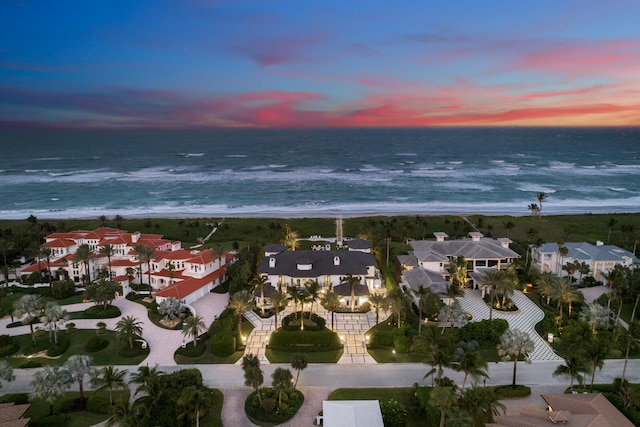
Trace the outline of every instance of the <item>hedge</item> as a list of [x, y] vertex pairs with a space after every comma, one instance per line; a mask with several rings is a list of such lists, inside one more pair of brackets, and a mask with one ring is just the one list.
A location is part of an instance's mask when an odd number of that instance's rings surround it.
[[531, 388], [527, 386], [521, 385], [517, 385], [514, 387], [510, 385], [505, 385], [501, 386], [497, 386], [494, 388], [495, 392], [499, 399], [513, 398], [526, 397], [531, 395]]
[[195, 347], [193, 345], [192, 341], [187, 342], [184, 348], [181, 347], [177, 349], [176, 354], [188, 357], [198, 357], [202, 355], [206, 349], [206, 346], [203, 339], [199, 339]]
[[383, 330], [375, 331], [371, 333], [368, 348], [393, 347], [396, 337], [406, 337], [409, 341], [410, 344], [410, 337], [411, 331], [409, 326], [406, 325], [400, 328], [396, 328], [389, 330]]
[[91, 318], [102, 319], [119, 317], [121, 315], [121, 311], [118, 307], [111, 305], [106, 308], [108, 309], [103, 309], [102, 305], [95, 305], [88, 308], [84, 311], [85, 315]]
[[72, 296], [76, 293], [76, 289], [75, 284], [72, 280], [67, 280], [63, 281], [57, 281], [52, 283], [52, 290], [51, 295], [56, 299], [64, 299]]
[[[306, 311], [303, 315], [303, 319], [305, 319], [305, 330], [314, 331], [320, 331], [324, 329], [326, 324], [326, 320], [322, 317], [314, 313], [310, 315]], [[282, 318], [282, 328], [289, 331], [295, 331], [300, 330], [300, 321], [297, 317], [297, 313], [292, 313]]]
[[98, 396], [93, 396], [88, 399], [86, 406], [87, 411], [103, 414], [109, 414], [110, 408], [108, 399]]
[[62, 333], [58, 333], [58, 344], [52, 343], [49, 347], [47, 351], [47, 356], [52, 357], [56, 357], [61, 355], [65, 353], [68, 349], [70, 345], [70, 340], [67, 335]]
[[84, 348], [89, 353], [93, 353], [101, 350], [105, 348], [109, 345], [109, 340], [98, 335], [94, 335], [86, 342]]
[[211, 339], [211, 343], [210, 348], [211, 353], [219, 357], [225, 357], [229, 356], [235, 352], [236, 348], [236, 338], [233, 332], [228, 330], [226, 331], [221, 331], [213, 335]]
[[271, 335], [268, 347], [273, 350], [308, 349], [321, 348], [324, 350], [336, 350], [342, 347], [339, 336], [335, 333], [325, 328], [321, 331], [294, 331], [278, 330]]
[[5, 357], [13, 354], [19, 350], [19, 345], [14, 342], [13, 337], [6, 335], [0, 335], [0, 357]]
[[65, 414], [56, 414], [37, 419], [32, 419], [28, 422], [30, 427], [59, 427], [65, 425]]
[[486, 319], [478, 322], [469, 322], [464, 327], [456, 329], [458, 340], [469, 342], [475, 340], [482, 346], [494, 346], [500, 343], [501, 336], [508, 328], [508, 322], [503, 319], [496, 319], [490, 320]]

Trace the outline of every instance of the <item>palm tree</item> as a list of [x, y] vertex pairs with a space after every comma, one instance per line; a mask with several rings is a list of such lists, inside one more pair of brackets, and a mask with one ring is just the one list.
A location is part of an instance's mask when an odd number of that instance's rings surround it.
[[193, 345], [195, 349], [197, 338], [202, 332], [206, 330], [206, 326], [203, 320], [203, 316], [190, 316], [183, 320], [182, 333], [185, 337], [190, 335], [193, 339]]
[[583, 342], [582, 353], [587, 361], [587, 362], [591, 364], [591, 374], [590, 392], [592, 392], [596, 369], [602, 370], [605, 360], [609, 356], [611, 344], [604, 339], [596, 337]]
[[303, 289], [299, 286], [290, 286], [288, 289], [289, 296], [290, 298], [294, 303], [294, 311], [296, 314], [296, 318], [298, 318], [298, 314], [297, 305], [304, 300], [305, 297], [303, 293]]
[[310, 304], [310, 308], [309, 313], [312, 314], [313, 310], [313, 306], [317, 301], [320, 297], [321, 287], [317, 280], [308, 280], [305, 284], [305, 289], [308, 296], [308, 301]]
[[464, 256], [458, 256], [450, 261], [450, 265], [449, 269], [451, 282], [457, 285], [459, 288], [464, 289], [468, 283], [467, 270], [467, 262]]
[[343, 305], [340, 301], [340, 296], [332, 291], [328, 291], [325, 295], [322, 300], [322, 304], [327, 310], [331, 312], [331, 330], [334, 331], [334, 313]]
[[92, 255], [90, 247], [86, 244], [81, 244], [77, 249], [74, 255], [74, 262], [79, 264], [83, 264], [85, 272], [84, 278], [85, 280], [85, 285], [91, 282], [90, 260]]
[[596, 329], [608, 329], [611, 324], [614, 323], [613, 314], [611, 310], [597, 303], [592, 303], [583, 307], [580, 314], [580, 320], [585, 321], [589, 324], [593, 335], [596, 335]]
[[487, 372], [488, 366], [487, 362], [477, 350], [467, 350], [469, 351], [464, 351], [454, 365], [455, 370], [460, 372], [460, 371], [465, 373], [461, 389], [464, 390], [467, 379], [470, 374], [473, 379], [481, 377], [489, 378], [489, 376]]
[[134, 317], [129, 315], [121, 318], [116, 324], [115, 329], [117, 334], [117, 338], [121, 341], [128, 343], [130, 349], [133, 349], [133, 341], [136, 339], [141, 339], [143, 331], [142, 325], [143, 323], [139, 321]]
[[576, 289], [572, 285], [569, 278], [565, 277], [558, 280], [554, 283], [554, 287], [551, 294], [552, 299], [556, 300], [558, 304], [559, 316], [559, 325], [562, 325], [563, 313], [563, 305], [568, 303], [569, 311], [569, 316], [571, 316], [572, 308], [572, 303], [581, 300], [582, 294]]
[[130, 383], [139, 384], [138, 389], [135, 394], [137, 394], [143, 386], [148, 385], [153, 382], [157, 382], [158, 378], [165, 374], [161, 371], [159, 371], [157, 365], [151, 368], [148, 366], [139, 366], [137, 372], [133, 373], [131, 377]]
[[296, 389], [300, 371], [305, 369], [308, 364], [308, 360], [306, 354], [298, 352], [294, 354], [291, 363], [291, 367], [297, 371], [295, 382], [293, 386], [294, 389]]
[[[424, 287], [424, 286], [420, 284], [417, 291], [412, 291], [418, 299], [417, 307], [419, 314], [418, 324], [419, 328], [418, 329], [418, 333], [420, 334], [423, 322], [423, 310], [426, 305], [427, 299], [432, 292], [429, 288]], [[377, 321], [376, 324], [377, 327]]]
[[45, 329], [50, 331], [50, 341], [52, 335], [54, 344], [58, 345], [58, 331], [59, 323], [61, 323], [68, 319], [68, 315], [67, 311], [62, 309], [57, 303], [50, 301], [46, 303], [44, 311], [44, 315], [40, 319], [44, 325]]
[[610, 237], [612, 229], [614, 228], [617, 223], [617, 220], [614, 218], [609, 218], [609, 219], [606, 224], [608, 229], [608, 235], [607, 244], [611, 243], [610, 242]]
[[495, 292], [499, 285], [505, 280], [501, 271], [497, 269], [492, 269], [487, 271], [482, 280], [484, 286], [488, 286], [490, 289], [490, 298], [491, 296], [490, 305], [490, 320], [492, 320], [493, 309], [495, 297]]
[[441, 378], [444, 372], [444, 368], [452, 367], [452, 354], [444, 348], [439, 346], [435, 346], [427, 356], [423, 362], [433, 367], [425, 374], [423, 378], [426, 378], [427, 376], [431, 376], [432, 384], [433, 387], [433, 375], [437, 372], [439, 378]]
[[504, 414], [506, 410], [506, 406], [500, 402], [499, 398], [493, 389], [481, 387], [475, 384], [473, 384], [461, 394], [459, 408], [465, 408], [472, 418], [472, 427], [483, 427], [486, 423], [490, 423], [494, 422], [494, 416]]
[[285, 293], [278, 289], [272, 294], [270, 299], [274, 309], [275, 319], [275, 326], [276, 331], [278, 328], [278, 316], [282, 305], [288, 301], [289, 297]]
[[[15, 380], [15, 377], [13, 371], [13, 367], [8, 363], [6, 359], [4, 359], [0, 361], [0, 380], [7, 381], [5, 382], [10, 382]], [[0, 383], [0, 388], [2, 387], [2, 383]]]
[[298, 245], [298, 240], [299, 236], [297, 232], [293, 230], [292, 231], [290, 227], [287, 223], [285, 226], [286, 231], [285, 233], [285, 237], [284, 241], [286, 246], [289, 246], [291, 251], [295, 251]]
[[444, 427], [445, 425], [446, 413], [454, 407], [458, 402], [458, 396], [451, 387], [443, 386], [435, 386], [429, 395], [429, 405], [436, 407], [440, 410], [440, 420], [439, 427]]
[[109, 278], [110, 280], [112, 277], [111, 258], [115, 253], [115, 247], [112, 245], [107, 243], [102, 246], [98, 252], [102, 255], [107, 256], [108, 260]]
[[155, 256], [155, 252], [153, 248], [145, 245], [139, 244], [134, 247], [134, 253], [138, 258], [140, 263], [146, 263], [148, 270], [148, 285], [151, 286], [151, 262]]
[[541, 192], [537, 194], [537, 199], [539, 203], [539, 213], [540, 219], [542, 216], [543, 202], [547, 197], [547, 195], [543, 192]]
[[528, 209], [531, 211], [531, 215], [534, 216], [539, 210], [539, 208], [537, 204], [535, 203], [533, 203], [528, 205]]
[[40, 311], [41, 301], [40, 297], [34, 294], [27, 294], [22, 296], [19, 300], [15, 301], [13, 305], [13, 315], [17, 318], [25, 317], [22, 321], [23, 324], [29, 324], [31, 333], [32, 341], [34, 348], [37, 344], [33, 326], [33, 322], [37, 317]]
[[228, 306], [233, 310], [237, 317], [237, 329], [238, 333], [242, 333], [242, 317], [245, 312], [252, 309], [255, 305], [251, 297], [251, 296], [247, 290], [242, 290], [235, 293], [230, 297], [229, 301]]
[[510, 238], [510, 232], [515, 226], [515, 224], [511, 221], [510, 220], [502, 223], [504, 227], [507, 231], [507, 238]]
[[177, 404], [185, 409], [184, 416], [190, 420], [195, 420], [195, 426], [198, 427], [200, 426], [199, 422], [202, 414], [207, 414], [213, 406], [214, 402], [213, 396], [211, 392], [208, 388], [202, 387], [191, 386], [182, 390], [181, 394], [177, 401]]
[[274, 390], [278, 393], [278, 407], [280, 407], [282, 403], [282, 396], [283, 392], [291, 388], [293, 380], [292, 372], [288, 369], [279, 367], [275, 369], [272, 375], [272, 386]]
[[524, 356], [525, 362], [530, 363], [529, 354], [534, 351], [534, 343], [530, 338], [529, 334], [518, 329], [508, 329], [501, 337], [501, 342], [497, 347], [498, 351], [498, 355], [507, 360], [513, 359], [514, 363], [513, 372], [512, 388], [516, 386], [517, 361], [520, 356]]
[[260, 303], [261, 313], [263, 317], [265, 313], [265, 307], [264, 300], [265, 302], [264, 293], [264, 288], [268, 283], [268, 276], [257, 275], [252, 281], [254, 288], [254, 295], [256, 290], [260, 289]]
[[167, 271], [169, 274], [169, 285], [173, 284], [173, 274], [175, 270], [176, 272], [176, 267], [174, 263], [170, 261], [167, 261], [165, 265], [165, 267]]
[[251, 387], [256, 393], [261, 404], [262, 404], [262, 399], [260, 389], [264, 381], [264, 374], [260, 367], [260, 361], [256, 355], [250, 353], [242, 357], [242, 368], [244, 372], [245, 386]]
[[398, 287], [397, 287], [388, 292], [387, 297], [389, 304], [390, 309], [396, 314], [397, 318], [397, 327], [401, 329], [401, 321], [403, 313], [406, 311], [407, 305], [407, 300], [406, 296], [402, 290]]
[[[50, 292], [52, 289], [52, 273], [51, 269], [50, 260], [52, 254], [52, 250], [50, 248], [46, 247], [40, 247], [38, 256], [46, 259], [47, 263], [48, 280]], [[7, 281], [8, 283], [8, 278]]]
[[127, 371], [123, 370], [119, 370], [110, 365], [104, 367], [98, 371], [96, 375], [91, 378], [91, 385], [96, 387], [96, 391], [108, 389], [109, 393], [109, 402], [110, 406], [113, 406], [113, 398], [112, 393], [114, 388], [119, 388], [124, 390], [128, 389], [127, 383], [125, 382], [125, 378]]
[[140, 426], [143, 408], [141, 406], [126, 400], [119, 400], [113, 408], [113, 414], [107, 421], [105, 426], [110, 427], [116, 426], [119, 427], [136, 427]]
[[557, 366], [552, 375], [553, 377], [562, 376], [570, 376], [570, 386], [572, 392], [574, 388], [574, 379], [578, 380], [579, 384], [582, 384], [583, 380], [582, 377], [582, 373], [590, 371], [585, 359], [584, 359], [578, 355], [574, 354], [568, 357], [565, 361], [565, 364]]
[[351, 297], [350, 302], [350, 306], [351, 312], [355, 312], [355, 290], [358, 285], [360, 285], [360, 279], [359, 277], [355, 277], [350, 274], [342, 280], [341, 284], [346, 284], [349, 286]]
[[579, 284], [582, 284], [583, 275], [587, 275], [590, 274], [591, 270], [590, 266], [588, 263], [584, 262], [580, 262], [577, 267], [577, 271], [579, 274]]
[[63, 395], [68, 388], [70, 388], [71, 378], [67, 370], [57, 366], [46, 365], [42, 370], [37, 372], [33, 375], [33, 379], [30, 384], [33, 391], [33, 397], [45, 400], [49, 405], [49, 415], [53, 415], [53, 404], [57, 398]]
[[375, 311], [376, 319], [376, 330], [379, 330], [379, 314], [380, 310], [386, 311], [388, 304], [387, 296], [381, 293], [372, 293], [369, 298], [369, 302], [373, 307]]
[[550, 272], [543, 272], [537, 279], [535, 283], [537, 291], [546, 298], [546, 304], [549, 305], [551, 298], [554, 294], [554, 290], [557, 286], [558, 277], [554, 274]]
[[[446, 319], [443, 320], [448, 323], [450, 317], [452, 305], [456, 302], [456, 297], [464, 295], [464, 291], [454, 283], [452, 283], [447, 286], [446, 290], [446, 294], [449, 299], [449, 304], [447, 304], [446, 313]], [[444, 333], [444, 325], [441, 332]], [[442, 323], [442, 319], [438, 319], [441, 321]]]
[[80, 399], [84, 401], [84, 380], [85, 376], [94, 376], [96, 371], [92, 357], [87, 355], [74, 355], [69, 357], [67, 361], [63, 364], [63, 369], [67, 370], [72, 380], [76, 381], [79, 386]]

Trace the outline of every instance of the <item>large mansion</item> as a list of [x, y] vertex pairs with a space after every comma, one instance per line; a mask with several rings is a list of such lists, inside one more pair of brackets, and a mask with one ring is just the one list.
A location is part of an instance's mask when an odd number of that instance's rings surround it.
[[[368, 299], [370, 292], [381, 289], [381, 281], [374, 256], [370, 253], [371, 243], [361, 240], [355, 239], [347, 244], [349, 250], [331, 250], [324, 247], [319, 247], [315, 250], [299, 250], [291, 251], [282, 245], [269, 245], [264, 248], [264, 256], [258, 268], [258, 274], [266, 278], [272, 289], [301, 286], [310, 281], [317, 281], [324, 293], [330, 289], [344, 297], [350, 294], [343, 282], [350, 276], [359, 280], [360, 284], [356, 289], [356, 298], [354, 302], [355, 309]], [[349, 306], [351, 298], [342, 298], [345, 305]]]
[[420, 286], [426, 287], [444, 297], [449, 280], [449, 274], [450, 261], [460, 256], [464, 257], [467, 262], [469, 276], [473, 287], [478, 286], [481, 278], [486, 270], [492, 268], [501, 269], [505, 268], [520, 256], [510, 248], [511, 239], [505, 238], [496, 239], [485, 237], [479, 232], [469, 232], [469, 238], [452, 240], [447, 240], [448, 234], [441, 232], [434, 233], [436, 240], [417, 240], [409, 242], [412, 249], [408, 254], [397, 256], [402, 268], [401, 287], [417, 291]]
[[[596, 280], [601, 281], [605, 280], [604, 276], [611, 272], [617, 265], [630, 267], [639, 260], [630, 252], [614, 245], [605, 245], [601, 242], [597, 242], [596, 245], [585, 242], [568, 242], [563, 244], [553, 243], [546, 243], [538, 247], [533, 247], [532, 252], [533, 266], [543, 272], [551, 272], [561, 276], [565, 276], [569, 274], [563, 267], [576, 261], [580, 263], [585, 262], [590, 268], [590, 273]], [[576, 277], [580, 273], [575, 273]]]
[[[49, 249], [51, 254], [48, 260], [41, 257], [31, 265], [23, 269], [19, 274], [24, 275], [40, 271], [48, 271], [59, 278], [69, 278], [79, 285], [85, 279], [93, 280], [98, 277], [99, 270], [107, 269], [111, 279], [122, 284], [124, 296], [128, 294], [133, 283], [144, 283], [149, 284], [156, 297], [157, 302], [169, 297], [174, 297], [188, 304], [198, 299], [224, 280], [226, 274], [225, 265], [234, 258], [229, 254], [218, 254], [210, 249], [199, 251], [181, 249], [181, 242], [168, 240], [157, 234], [130, 233], [124, 230], [102, 227], [92, 231], [82, 230], [51, 234], [45, 237], [45, 242], [41, 247]], [[153, 249], [153, 256], [148, 264], [139, 258], [134, 249], [140, 245]], [[87, 263], [76, 260], [76, 252], [80, 246], [86, 244], [92, 253]], [[111, 258], [100, 251], [106, 245], [110, 245], [112, 249]]]

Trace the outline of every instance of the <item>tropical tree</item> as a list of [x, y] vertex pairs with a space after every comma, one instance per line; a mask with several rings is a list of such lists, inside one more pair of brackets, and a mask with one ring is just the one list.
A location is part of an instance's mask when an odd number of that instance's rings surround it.
[[278, 367], [280, 368], [276, 368], [272, 375], [272, 386], [274, 390], [278, 393], [278, 407], [282, 406], [282, 394], [292, 386], [293, 378], [291, 371], [289, 369]]
[[436, 386], [431, 391], [429, 395], [429, 405], [438, 408], [440, 411], [440, 420], [439, 427], [444, 427], [447, 413], [449, 411], [458, 404], [458, 396], [452, 388], [447, 386]]
[[425, 374], [423, 378], [431, 377], [432, 387], [433, 385], [433, 377], [436, 372], [439, 379], [444, 373], [444, 368], [448, 368], [452, 366], [453, 361], [453, 357], [452, 353], [445, 348], [440, 346], [435, 346], [427, 355], [423, 362], [431, 366], [431, 369]]
[[[432, 292], [429, 288], [422, 286], [424, 285], [419, 285], [418, 289], [412, 291], [414, 295], [418, 298], [417, 306], [419, 314], [418, 329], [418, 333], [421, 333], [423, 321], [423, 310], [426, 306], [428, 298]], [[377, 320], [376, 325], [377, 327]]]
[[45, 400], [49, 405], [49, 415], [53, 415], [53, 404], [57, 398], [63, 395], [66, 390], [70, 388], [71, 380], [69, 372], [65, 369], [57, 366], [47, 365], [41, 370], [33, 374], [33, 379], [30, 384], [33, 391], [33, 397]]
[[242, 317], [246, 311], [253, 309], [255, 305], [251, 297], [251, 296], [247, 290], [242, 290], [235, 293], [230, 297], [228, 305], [234, 312], [237, 317], [237, 321], [238, 327], [237, 329], [239, 333], [242, 331]]
[[528, 209], [531, 211], [531, 215], [534, 216], [538, 213], [540, 209], [536, 203], [533, 203], [528, 205]]
[[580, 320], [586, 321], [590, 326], [592, 334], [596, 335], [596, 329], [608, 329], [614, 322], [614, 316], [611, 310], [597, 303], [592, 303], [583, 307], [580, 314]]
[[464, 390], [467, 379], [469, 375], [475, 379], [482, 377], [486, 378], [490, 377], [487, 372], [488, 364], [477, 349], [464, 349], [453, 364], [454, 369], [459, 372], [464, 372], [464, 377], [461, 390]]
[[569, 311], [569, 316], [571, 316], [573, 302], [577, 302], [582, 299], [582, 295], [578, 290], [573, 287], [569, 278], [564, 277], [554, 282], [554, 286], [551, 291], [551, 297], [556, 301], [559, 312], [559, 325], [562, 325], [563, 313], [563, 306], [568, 303]]
[[146, 263], [148, 271], [148, 283], [151, 287], [151, 261], [155, 258], [155, 253], [154, 249], [148, 246], [141, 244], [137, 244], [139, 245], [134, 246], [134, 252], [140, 263]]
[[295, 251], [298, 246], [298, 241], [299, 235], [296, 231], [292, 230], [288, 224], [286, 224], [285, 227], [286, 230], [285, 235], [285, 246], [289, 247], [291, 251]]
[[97, 281], [90, 283], [86, 286], [85, 293], [86, 298], [92, 300], [97, 305], [101, 305], [105, 311], [113, 302], [118, 292], [121, 288], [118, 282], [102, 278]]
[[171, 285], [173, 284], [174, 272], [176, 271], [176, 267], [174, 263], [170, 261], [168, 261], [165, 263], [165, 267], [167, 271], [169, 274], [169, 285]]
[[151, 368], [148, 366], [139, 366], [137, 372], [132, 373], [130, 383], [138, 384], [139, 386], [135, 393], [137, 395], [140, 391], [144, 391], [140, 388], [153, 382], [157, 382], [158, 378], [165, 374], [161, 371], [159, 371], [157, 365]]
[[342, 305], [340, 301], [340, 296], [332, 291], [328, 291], [322, 299], [322, 304], [331, 314], [331, 330], [334, 331], [334, 315], [337, 310], [339, 310]]
[[96, 366], [95, 368], [93, 357], [86, 355], [74, 355], [69, 357], [67, 361], [64, 364], [62, 368], [69, 372], [70, 379], [77, 382], [79, 387], [80, 399], [84, 401], [84, 381], [85, 377], [95, 376], [96, 372]]
[[283, 292], [278, 288], [271, 296], [271, 302], [273, 306], [275, 317], [275, 329], [277, 330], [279, 326], [278, 317], [280, 311], [282, 306], [287, 302], [289, 297]]
[[[15, 380], [15, 377], [13, 371], [13, 367], [8, 363], [6, 359], [4, 359], [0, 361], [0, 380], [7, 382], [11, 382]], [[2, 382], [0, 382], [0, 389], [2, 386]]]
[[585, 262], [579, 262], [577, 266], [577, 271], [579, 274], [579, 284], [582, 284], [582, 280], [584, 275], [587, 275], [591, 273], [591, 268], [589, 264]]
[[309, 280], [304, 283], [307, 296], [307, 299], [310, 304], [309, 312], [311, 316], [314, 304], [319, 300], [320, 296], [321, 287], [317, 280]]
[[199, 427], [201, 415], [205, 415], [210, 411], [213, 406], [214, 402], [213, 396], [209, 388], [203, 387], [190, 386], [184, 389], [183, 389], [176, 403], [183, 408], [185, 412], [183, 414], [189, 421], [195, 421], [195, 426]]
[[141, 420], [143, 417], [144, 408], [140, 405], [133, 403], [126, 399], [118, 401], [112, 410], [112, 415], [106, 422], [106, 427], [111, 427], [115, 426], [120, 427], [139, 427], [141, 424]]
[[117, 338], [121, 341], [128, 343], [130, 349], [133, 349], [133, 344], [134, 340], [143, 338], [142, 337], [143, 330], [142, 325], [143, 323], [139, 321], [134, 317], [129, 315], [123, 317], [117, 322], [115, 327], [116, 333]]
[[[446, 289], [446, 294], [450, 302], [446, 306], [444, 319], [439, 315], [438, 317], [440, 321], [448, 322], [451, 316], [451, 310], [455, 302], [457, 302], [456, 297], [464, 295], [464, 291], [454, 283], [450, 283]], [[442, 331], [444, 334], [444, 326]]]
[[292, 368], [297, 371], [295, 382], [292, 388], [296, 388], [299, 376], [300, 371], [304, 370], [308, 364], [308, 360], [306, 354], [298, 352], [294, 354], [292, 360], [291, 364]]
[[401, 322], [403, 313], [406, 311], [408, 302], [406, 296], [402, 290], [398, 287], [397, 287], [388, 292], [387, 297], [390, 310], [395, 313], [397, 320], [397, 327], [401, 329]]
[[170, 297], [161, 301], [158, 306], [157, 310], [159, 314], [163, 315], [165, 320], [172, 320], [178, 317], [182, 314], [184, 307], [181, 301], [174, 297]]
[[606, 224], [608, 229], [608, 235], [607, 244], [611, 243], [610, 242], [610, 238], [612, 229], [614, 228], [618, 221], [614, 218], [609, 218]]
[[450, 260], [450, 265], [449, 269], [451, 282], [456, 285], [461, 289], [465, 288], [469, 280], [467, 274], [468, 274], [467, 265], [467, 261], [464, 256], [459, 256]]
[[386, 295], [382, 293], [374, 293], [369, 296], [369, 302], [373, 307], [375, 312], [376, 318], [376, 330], [379, 330], [379, 316], [380, 310], [386, 311], [388, 306], [388, 301]]
[[515, 290], [518, 285], [518, 279], [512, 266], [511, 268], [504, 270], [499, 270], [502, 277], [502, 280], [498, 282], [495, 290], [497, 295], [502, 299], [501, 304], [502, 306], [506, 305], [506, 299], [511, 297]]
[[[297, 309], [298, 303], [304, 304], [305, 296], [304, 294], [305, 290], [299, 286], [291, 286], [288, 288], [289, 298], [293, 301], [294, 305], [294, 311], [296, 314], [296, 318], [299, 318]], [[301, 311], [303, 311], [303, 307], [302, 309]]]
[[[40, 247], [38, 256], [43, 258], [46, 259], [47, 265], [47, 273], [50, 292], [52, 289], [52, 274], [50, 262], [51, 260], [52, 252], [51, 248], [45, 247]], [[7, 281], [8, 283], [8, 278]]]
[[350, 291], [350, 306], [351, 312], [355, 312], [355, 290], [358, 285], [360, 285], [360, 277], [355, 277], [350, 274], [342, 280], [341, 284], [348, 284]]
[[543, 202], [547, 197], [547, 195], [543, 192], [541, 192], [537, 194], [537, 199], [539, 203], [539, 213], [540, 219], [542, 216]]
[[505, 280], [501, 270], [495, 269], [491, 269], [486, 272], [482, 279], [484, 286], [488, 286], [490, 289], [490, 315], [489, 319], [492, 320], [493, 309], [495, 298], [495, 294], [496, 290], [501, 284]]
[[250, 353], [242, 357], [242, 368], [244, 372], [245, 386], [250, 387], [255, 391], [259, 400], [260, 404], [262, 404], [262, 397], [260, 392], [260, 388], [264, 382], [264, 374], [260, 367], [260, 361], [257, 355]]
[[587, 362], [591, 364], [591, 377], [590, 390], [592, 393], [596, 369], [600, 370], [604, 367], [605, 359], [609, 356], [611, 343], [605, 339], [596, 336], [594, 338], [584, 341], [582, 345], [582, 354], [585, 358]]
[[53, 341], [57, 346], [58, 342], [58, 329], [64, 321], [68, 320], [68, 315], [67, 311], [62, 309], [57, 303], [50, 301], [46, 303], [44, 311], [44, 315], [40, 319], [43, 324], [44, 324], [44, 328], [50, 332], [50, 341], [53, 336]]
[[99, 249], [99, 253], [102, 255], [107, 256], [108, 260], [109, 280], [110, 278], [111, 280], [113, 272], [112, 274], [111, 260], [112, 256], [114, 256], [116, 252], [115, 247], [109, 243], [105, 244]]
[[252, 281], [254, 291], [254, 295], [257, 290], [261, 291], [260, 292], [260, 303], [261, 313], [264, 317], [265, 311], [265, 307], [264, 300], [265, 302], [264, 293], [264, 289], [268, 284], [268, 276], [257, 275]]
[[41, 298], [34, 294], [25, 294], [18, 300], [13, 303], [13, 317], [20, 318], [24, 316], [22, 323], [24, 324], [28, 324], [30, 327], [32, 341], [34, 348], [37, 344], [33, 326], [33, 322], [38, 316], [40, 312]]
[[90, 261], [92, 256], [92, 252], [90, 248], [87, 244], [81, 244], [77, 248], [73, 259], [75, 263], [82, 264], [84, 267], [85, 275], [83, 276], [84, 280], [84, 284], [87, 285], [92, 281], [91, 274], [90, 265]]
[[193, 345], [195, 349], [196, 345], [197, 337], [203, 332], [207, 329], [202, 316], [194, 316], [190, 316], [183, 320], [182, 332], [183, 336], [191, 336], [193, 340]]
[[497, 345], [498, 355], [502, 357], [506, 361], [513, 359], [514, 364], [513, 369], [513, 374], [512, 387], [516, 386], [517, 363], [520, 356], [523, 356], [526, 363], [530, 363], [529, 354], [534, 351], [534, 343], [529, 334], [518, 329], [508, 329], [501, 337], [501, 342]]
[[554, 294], [554, 290], [557, 286], [558, 277], [554, 274], [550, 272], [543, 272], [537, 279], [535, 283], [537, 291], [546, 298], [546, 304], [549, 305], [551, 299]]
[[504, 414], [506, 410], [506, 406], [500, 402], [499, 398], [494, 389], [482, 387], [473, 384], [461, 394], [459, 403], [459, 407], [465, 408], [471, 417], [473, 427], [482, 427], [489, 423], [494, 422], [494, 416]]
[[582, 374], [589, 371], [589, 367], [586, 362], [585, 359], [576, 354], [573, 354], [565, 359], [565, 364], [557, 366], [553, 373], [553, 377], [562, 376], [566, 376], [570, 377], [570, 387], [572, 392], [574, 388], [574, 380], [578, 380], [579, 384], [582, 384], [583, 380]]
[[127, 372], [126, 370], [119, 370], [110, 365], [102, 367], [91, 379], [90, 384], [94, 387], [96, 387], [96, 391], [107, 389], [109, 392], [109, 402], [110, 406], [113, 406], [113, 388], [119, 388], [124, 390], [128, 389], [125, 379]]
[[3, 257], [3, 270], [5, 281], [4, 285], [7, 286], [9, 282], [9, 264], [7, 261], [7, 255], [12, 249], [13, 251], [14, 246], [13, 242], [7, 239], [0, 237], [0, 251]]

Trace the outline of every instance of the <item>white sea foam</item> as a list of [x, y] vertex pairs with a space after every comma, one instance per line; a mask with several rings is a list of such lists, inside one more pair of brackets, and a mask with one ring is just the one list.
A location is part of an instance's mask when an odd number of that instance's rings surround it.
[[230, 154], [225, 156], [225, 157], [230, 158], [244, 158], [248, 157], [247, 155], [243, 154]]
[[517, 187], [518, 190], [524, 192], [530, 192], [539, 193], [552, 194], [556, 192], [556, 190], [550, 187], [544, 186], [538, 184], [530, 183], [525, 183], [518, 186]]

